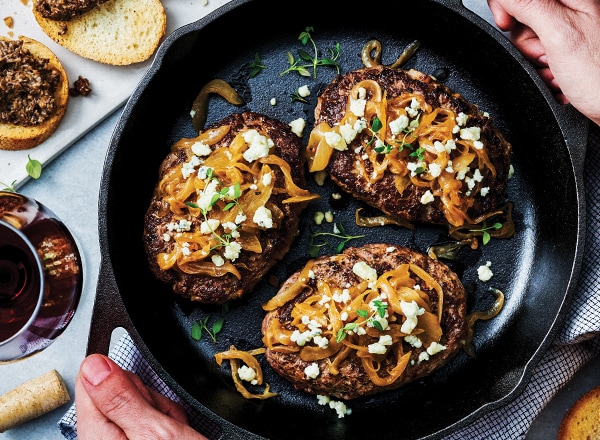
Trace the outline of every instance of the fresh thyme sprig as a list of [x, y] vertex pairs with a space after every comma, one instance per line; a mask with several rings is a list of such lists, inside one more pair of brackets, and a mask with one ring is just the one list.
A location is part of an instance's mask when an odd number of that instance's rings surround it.
[[218, 333], [222, 330], [225, 322], [225, 316], [229, 310], [229, 305], [226, 303], [221, 306], [221, 313], [219, 317], [213, 321], [209, 328], [208, 321], [213, 317], [210, 314], [198, 321], [194, 321], [192, 325], [191, 332], [191, 337], [196, 341], [200, 341], [202, 337], [204, 332], [206, 332], [212, 340], [214, 342], [216, 342]]
[[297, 50], [299, 57], [296, 59], [292, 53], [288, 51], [287, 53], [289, 68], [280, 73], [280, 77], [290, 72], [297, 71], [301, 76], [311, 77], [310, 67], [313, 70], [312, 77], [317, 78], [317, 66], [330, 66], [336, 68], [338, 74], [340, 71], [340, 66], [337, 60], [340, 55], [340, 44], [336, 43], [334, 48], [329, 49], [331, 56], [327, 57], [319, 58], [319, 54], [314, 40], [310, 33], [314, 31], [314, 27], [306, 27], [304, 31], [299, 35], [298, 39], [305, 45], [311, 43], [313, 50], [313, 55], [302, 49]]
[[8, 185], [2, 182], [0, 182], [0, 186], [2, 186], [5, 188], [1, 189], [5, 191], [16, 192], [15, 186], [17, 181], [15, 180], [9, 185]]
[[487, 226], [485, 220], [482, 225], [482, 228], [478, 229], [470, 229], [471, 232], [481, 232], [482, 234], [482, 242], [485, 246], [491, 240], [491, 236], [489, 232], [487, 231], [491, 230], [496, 229], [501, 229], [503, 225], [499, 222], [494, 222], [491, 226]]
[[263, 70], [267, 68], [267, 66], [263, 64], [258, 52], [256, 52], [254, 56], [254, 59], [250, 62], [249, 66], [250, 70], [250, 78], [252, 78], [256, 76]]
[[385, 331], [377, 317], [384, 318], [388, 308], [388, 304], [378, 299], [373, 301], [372, 304], [376, 309], [370, 314], [367, 310], [361, 309], [356, 310], [357, 315], [364, 320], [361, 321], [348, 323], [337, 332], [336, 339], [338, 343], [345, 339], [349, 332], [353, 332], [362, 326], [366, 326], [370, 324], [381, 332]]
[[339, 222], [334, 225], [334, 232], [328, 232], [323, 231], [319, 232], [311, 232], [309, 243], [309, 256], [312, 258], [316, 257], [321, 247], [330, 246], [330, 243], [324, 240], [317, 242], [316, 240], [322, 237], [332, 237], [341, 240], [336, 247], [336, 252], [339, 253], [343, 250], [348, 242], [354, 239], [364, 238], [364, 235], [358, 235], [354, 236], [347, 234], [341, 222]]
[[[227, 211], [238, 205], [241, 214], [243, 212], [239, 204], [239, 199], [241, 196], [241, 187], [239, 182], [236, 182], [233, 188], [233, 199], [223, 207], [222, 211]], [[210, 249], [211, 251], [219, 248], [228, 246], [232, 237], [231, 234], [218, 235], [211, 227], [211, 232], [213, 236], [218, 242], [218, 244]], [[212, 195], [209, 205], [211, 208], [220, 200], [230, 195], [230, 187], [223, 186], [220, 190]], [[185, 202], [185, 205], [195, 209], [199, 209], [205, 221], [208, 222], [208, 213], [209, 209], [200, 208], [196, 202]], [[216, 180], [218, 184], [222, 184], [214, 174], [212, 169], [207, 169], [206, 186], [212, 180]]]
[[309, 101], [304, 97], [300, 95], [298, 90], [297, 89], [294, 93], [290, 94], [291, 102], [301, 102], [307, 104]]

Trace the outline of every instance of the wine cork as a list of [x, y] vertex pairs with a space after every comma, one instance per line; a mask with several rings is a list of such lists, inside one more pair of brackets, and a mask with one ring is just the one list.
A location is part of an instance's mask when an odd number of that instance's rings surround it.
[[22, 384], [10, 391], [0, 397], [0, 433], [47, 413], [70, 401], [70, 396], [65, 383], [61, 376], [55, 369], [45, 374], [30, 380]]

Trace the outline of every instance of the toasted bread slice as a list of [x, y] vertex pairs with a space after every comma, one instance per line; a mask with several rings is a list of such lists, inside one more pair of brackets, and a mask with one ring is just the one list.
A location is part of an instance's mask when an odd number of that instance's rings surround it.
[[[32, 55], [38, 62], [28, 64], [36, 69], [36, 76], [45, 77], [52, 76], [52, 84], [44, 82], [42, 86], [45, 90], [28, 88], [18, 92], [9, 88], [3, 89], [1, 93], [7, 93], [7, 103], [11, 105], [12, 109], [1, 107], [3, 114], [0, 120], [0, 149], [7, 150], [21, 150], [33, 148], [47, 139], [58, 127], [65, 113], [69, 96], [69, 87], [68, 78], [64, 68], [57, 56], [45, 45], [33, 39], [21, 36], [16, 40], [0, 37], [0, 43], [3, 47], [2, 52], [10, 50], [14, 61], [5, 63], [0, 66], [0, 77], [8, 78], [9, 72], [11, 77], [18, 75], [19, 61], [23, 61], [27, 56]], [[26, 79], [18, 82], [25, 84], [35, 83], [39, 85], [36, 80], [31, 82]], [[13, 109], [20, 102], [21, 114]], [[28, 102], [35, 99], [42, 101], [41, 105]]]
[[286, 280], [275, 297], [263, 306], [267, 313], [262, 323], [263, 341], [266, 347], [265, 358], [272, 368], [300, 391], [348, 400], [391, 390], [430, 374], [444, 366], [464, 345], [468, 330], [466, 310], [467, 294], [458, 276], [446, 265], [409, 248], [383, 243], [374, 243], [345, 249], [341, 254], [316, 258]]
[[573, 406], [569, 408], [562, 421], [558, 433], [557, 440], [600, 440], [600, 386], [597, 386], [580, 397]]
[[89, 11], [68, 21], [60, 21], [44, 18], [34, 5], [33, 12], [35, 17], [42, 30], [57, 43], [71, 51], [85, 58], [111, 65], [128, 65], [144, 61], [150, 58], [157, 48], [166, 31], [166, 13], [162, 4], [159, 0], [110, 0], [101, 4]]

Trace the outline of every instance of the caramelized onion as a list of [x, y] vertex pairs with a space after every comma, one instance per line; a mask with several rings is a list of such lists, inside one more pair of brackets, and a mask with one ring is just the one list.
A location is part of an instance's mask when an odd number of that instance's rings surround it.
[[265, 384], [265, 391], [261, 394], [255, 394], [248, 391], [243, 384], [238, 374], [239, 365], [239, 361], [241, 361], [256, 372], [256, 385], [263, 385], [263, 375], [261, 366], [254, 356], [265, 353], [265, 349], [263, 348], [247, 351], [238, 350], [234, 345], [231, 345], [229, 350], [215, 354], [215, 359], [220, 367], [222, 363], [226, 358], [230, 362], [233, 380], [237, 390], [244, 397], [248, 399], [258, 399], [263, 400], [272, 397], [278, 396], [278, 393], [271, 392], [269, 384]]
[[219, 79], [214, 79], [207, 83], [201, 90], [194, 101], [193, 101], [191, 114], [193, 127], [199, 132], [202, 130], [207, 119], [208, 109], [208, 100], [210, 94], [215, 93], [223, 97], [230, 103], [236, 105], [242, 105], [244, 101], [230, 84], [223, 80]]
[[[274, 352], [295, 353], [305, 362], [322, 361], [321, 368], [325, 368], [333, 375], [337, 375], [342, 362], [350, 356], [360, 359], [371, 381], [376, 385], [385, 386], [393, 383], [401, 378], [410, 359], [412, 350], [405, 351], [405, 347], [411, 347], [403, 341], [406, 335], [417, 335], [425, 347], [442, 340], [443, 332], [440, 323], [441, 310], [443, 306], [444, 293], [440, 284], [420, 266], [408, 263], [403, 264], [382, 274], [374, 281], [364, 280], [355, 285], [334, 285], [327, 279], [319, 279], [316, 283], [308, 280], [315, 261], [311, 259], [298, 276], [284, 285], [273, 299], [262, 307], [269, 311], [289, 303], [293, 304], [284, 324], [274, 318], [266, 329], [263, 341], [266, 347]], [[291, 336], [311, 331], [319, 327], [318, 340], [313, 339], [300, 343]], [[404, 309], [414, 302], [420, 311], [409, 318], [415, 322], [414, 326], [403, 326], [407, 318]], [[383, 336], [388, 340], [385, 351], [370, 348]], [[428, 292], [435, 289], [438, 302], [433, 307]], [[376, 318], [383, 317], [383, 310], [386, 315], [384, 326]], [[344, 300], [338, 299], [342, 295], [346, 296]]]
[[[367, 42], [363, 47], [361, 53], [361, 58], [365, 67], [373, 67], [382, 65], [381, 58], [382, 47], [380, 42], [374, 39]], [[395, 69], [406, 63], [416, 52], [420, 47], [420, 41], [416, 40], [407, 46], [395, 62], [387, 66], [393, 69]]]
[[468, 333], [465, 342], [464, 349], [467, 354], [472, 357], [475, 357], [475, 350], [472, 343], [474, 331], [473, 328], [475, 323], [479, 320], [488, 320], [497, 316], [503, 308], [505, 298], [503, 292], [494, 288], [489, 289], [496, 298], [495, 302], [488, 310], [472, 312], [467, 317]]

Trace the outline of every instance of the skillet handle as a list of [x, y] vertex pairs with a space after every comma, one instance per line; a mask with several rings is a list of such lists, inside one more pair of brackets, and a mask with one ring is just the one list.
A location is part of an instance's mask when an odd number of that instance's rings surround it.
[[111, 269], [109, 269], [107, 264], [101, 263], [100, 270], [93, 309], [90, 329], [87, 347], [87, 355], [98, 353], [108, 355], [109, 351], [112, 332], [119, 327], [124, 327], [129, 333], [133, 326], [117, 288], [115, 279]]

